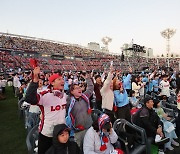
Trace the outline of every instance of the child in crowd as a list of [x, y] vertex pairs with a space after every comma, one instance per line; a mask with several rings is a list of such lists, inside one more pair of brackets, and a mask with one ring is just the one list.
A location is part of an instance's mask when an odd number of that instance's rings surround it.
[[70, 130], [68, 126], [64, 124], [59, 124], [54, 127], [53, 136], [53, 144], [48, 150], [45, 154], [79, 154], [80, 152], [80, 150], [76, 142], [72, 141], [69, 140], [69, 136]]
[[164, 130], [165, 136], [170, 138], [170, 141], [169, 142], [165, 144], [165, 148], [170, 149], [168, 150], [172, 150], [174, 149], [171, 145], [171, 144], [175, 146], [180, 146], [178, 145], [180, 144], [173, 139], [177, 139], [177, 136], [175, 132], [175, 128], [173, 124], [167, 120], [170, 120], [171, 119], [164, 111], [161, 107], [160, 101], [157, 99], [156, 99], [152, 102], [154, 102], [154, 106], [153, 106], [156, 112], [160, 118], [163, 123], [164, 127]]
[[[102, 114], [95, 120], [94, 120], [93, 124], [87, 131], [85, 135], [84, 140], [83, 146], [84, 154], [111, 154], [113, 151], [114, 153], [114, 148], [112, 144], [116, 143], [118, 138], [118, 137], [113, 128], [112, 129], [112, 124], [108, 115], [106, 114]], [[119, 154], [120, 152], [119, 153], [117, 152]]]
[[137, 112], [138, 109], [142, 107], [142, 106], [143, 105], [139, 104], [139, 100], [136, 96], [135, 98], [135, 91], [133, 90], [131, 90], [130, 93], [129, 101], [131, 106], [131, 114], [135, 114], [133, 113]]

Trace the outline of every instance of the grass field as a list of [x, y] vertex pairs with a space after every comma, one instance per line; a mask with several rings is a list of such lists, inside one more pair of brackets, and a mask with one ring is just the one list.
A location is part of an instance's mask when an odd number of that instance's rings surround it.
[[15, 98], [13, 92], [12, 87], [7, 87], [6, 90], [6, 99], [4, 100], [0, 100], [0, 154], [27, 154], [26, 141], [25, 143], [26, 135], [26, 131], [24, 127], [24, 124], [23, 119], [19, 119], [18, 115], [17, 102], [17, 98]]

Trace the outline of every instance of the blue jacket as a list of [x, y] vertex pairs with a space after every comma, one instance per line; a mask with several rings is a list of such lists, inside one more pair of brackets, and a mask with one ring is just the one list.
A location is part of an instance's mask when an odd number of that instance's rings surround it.
[[155, 88], [159, 85], [158, 80], [153, 80], [152, 82], [154, 91], [157, 92], [158, 92], [158, 88]]
[[[125, 87], [123, 93], [119, 93], [121, 92], [118, 90], [114, 90], [114, 102], [115, 106], [120, 107], [122, 107], [130, 103], [129, 102], [127, 91], [126, 92]], [[128, 74], [126, 78], [125, 78], [123, 82], [123, 86], [126, 87], [127, 85], [128, 84], [129, 84], [131, 78], [131, 74]]]
[[114, 93], [114, 98], [115, 96], [114, 102], [117, 107], [122, 107], [128, 104], [129, 104], [128, 94], [127, 93], [125, 89], [124, 90], [123, 94], [122, 92], [121, 94], [119, 90], [115, 90]]
[[153, 90], [153, 84], [152, 80], [149, 80], [149, 84], [148, 88], [149, 92], [152, 92]]
[[127, 77], [123, 78], [123, 85], [125, 89], [131, 89], [131, 74], [128, 74]]
[[[149, 82], [148, 78], [146, 77], [145, 76], [142, 80], [142, 82], [145, 82], [147, 84], [148, 81]], [[145, 87], [146, 88], [146, 92], [148, 92], [149, 88], [149, 86], [147, 85]]]
[[64, 90], [69, 90], [69, 86], [68, 79], [67, 77], [64, 77]]

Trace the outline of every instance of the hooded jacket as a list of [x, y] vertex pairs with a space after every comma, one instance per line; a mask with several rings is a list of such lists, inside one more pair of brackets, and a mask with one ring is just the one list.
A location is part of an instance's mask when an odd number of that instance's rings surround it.
[[68, 128], [65, 124], [59, 124], [54, 127], [53, 136], [53, 144], [48, 150], [45, 154], [79, 154], [80, 152], [80, 150], [76, 142], [70, 141], [68, 139], [67, 143], [60, 143], [58, 140], [58, 135]]

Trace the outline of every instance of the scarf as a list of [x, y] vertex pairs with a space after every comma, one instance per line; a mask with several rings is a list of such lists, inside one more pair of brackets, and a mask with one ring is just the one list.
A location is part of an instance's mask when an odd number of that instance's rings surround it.
[[[83, 125], [79, 125], [75, 127], [75, 119], [71, 113], [72, 110], [74, 106], [76, 101], [74, 97], [72, 95], [70, 105], [68, 111], [66, 119], [66, 124], [67, 124], [70, 129], [71, 127], [70, 136], [74, 136], [74, 132], [75, 130], [79, 130], [81, 131], [85, 129]], [[83, 95], [81, 96], [85, 101], [87, 103], [88, 107], [87, 113], [90, 114], [91, 114], [92, 110], [91, 111], [89, 99], [85, 94], [81, 94]]]

